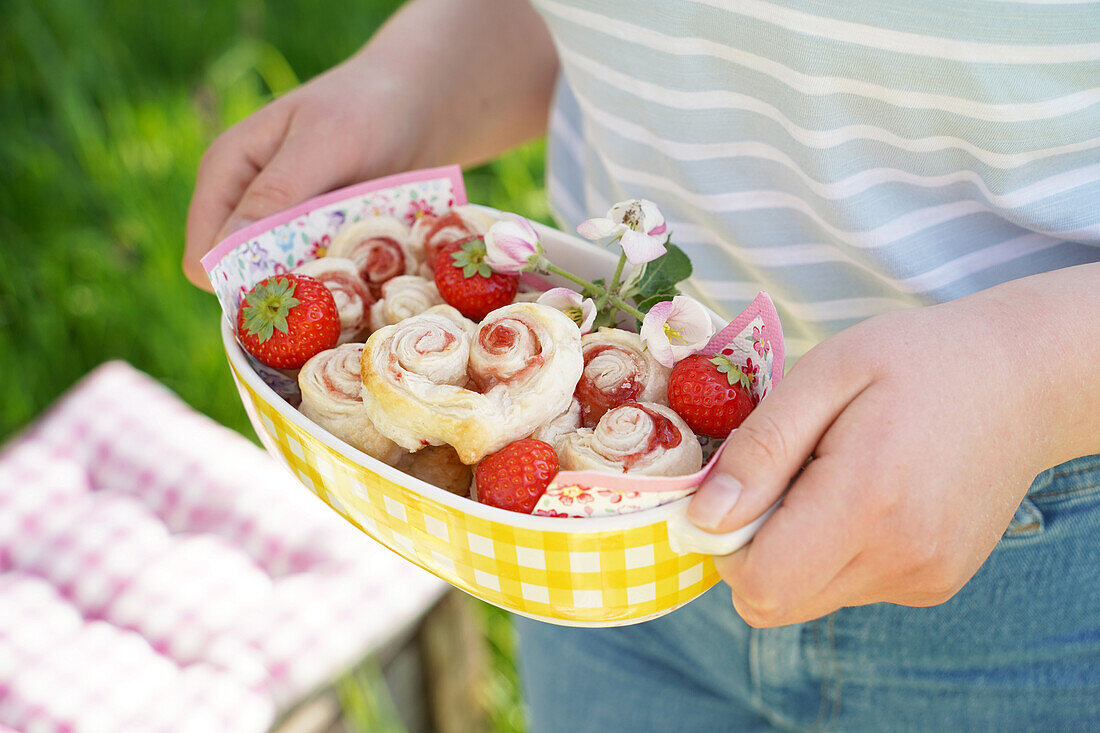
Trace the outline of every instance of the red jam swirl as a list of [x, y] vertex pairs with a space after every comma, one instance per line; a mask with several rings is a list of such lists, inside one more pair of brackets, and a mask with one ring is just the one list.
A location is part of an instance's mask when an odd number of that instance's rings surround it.
[[362, 305], [362, 314], [355, 327], [360, 327], [369, 320], [370, 306], [374, 303], [375, 299], [366, 284], [359, 278], [353, 277], [342, 271], [324, 272], [319, 278], [323, 283], [334, 295], [338, 292], [342, 292], [346, 294], [351, 302], [360, 301]]
[[[435, 217], [424, 238], [424, 246], [425, 262], [434, 265], [438, 253], [449, 244], [464, 241], [474, 235], [460, 215], [450, 210], [448, 213], [440, 217]], [[463, 233], [456, 236], [436, 237], [442, 230], [449, 227], [461, 229]]]
[[[639, 365], [637, 356], [629, 351], [613, 345], [604, 344], [593, 347], [583, 352], [585, 369], [575, 389], [574, 396], [580, 404], [582, 427], [595, 427], [606, 412], [613, 408], [636, 400], [643, 389], [643, 385], [638, 381]], [[601, 390], [587, 372], [589, 364], [596, 356], [610, 350], [617, 351], [632, 362], [634, 367], [629, 376], [609, 390]]]
[[442, 346], [435, 348], [426, 348], [422, 347], [421, 342], [426, 338], [433, 336], [435, 334], [426, 332], [418, 337], [413, 348], [419, 355], [423, 355], [434, 352], [436, 353], [445, 351], [457, 340], [451, 332], [443, 331], [444, 340]]
[[[352, 370], [348, 366], [346, 357], [337, 359], [328, 357], [319, 370], [321, 380], [327, 392], [342, 399], [353, 400], [360, 396], [359, 391], [349, 392], [347, 388], [352, 385], [361, 387], [358, 378], [358, 371], [354, 372], [356, 379], [337, 382], [333, 377], [337, 374], [352, 375]], [[358, 368], [358, 359], [354, 363]]]
[[619, 407], [633, 407], [643, 412], [651, 418], [653, 425], [653, 429], [646, 445], [637, 452], [623, 456], [620, 460], [623, 466], [624, 473], [638, 463], [646, 458], [659, 447], [668, 450], [679, 446], [682, 441], [682, 434], [675, 424], [668, 418], [636, 402], [629, 402]]
[[[478, 346], [490, 356], [504, 356], [516, 348], [518, 340], [517, 325], [527, 329], [532, 344], [539, 345], [539, 339], [529, 324], [513, 320], [509, 320], [480, 330], [478, 337]], [[487, 369], [484, 373], [474, 374], [473, 377], [480, 391], [484, 392], [501, 383], [524, 380], [535, 370], [543, 365], [544, 361], [541, 351], [536, 351], [527, 356], [522, 368], [514, 372], [502, 374], [491, 368]]]
[[382, 286], [391, 279], [405, 272], [405, 256], [400, 244], [390, 237], [378, 237], [364, 240], [360, 243], [353, 254], [353, 259], [360, 264], [359, 271], [362, 278], [367, 284], [374, 301], [382, 297]]

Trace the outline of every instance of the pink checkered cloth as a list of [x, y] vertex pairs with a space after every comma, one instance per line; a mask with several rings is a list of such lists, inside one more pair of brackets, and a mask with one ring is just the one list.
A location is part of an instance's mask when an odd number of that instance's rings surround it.
[[339, 518], [251, 443], [194, 411], [159, 384], [125, 364], [111, 362], [84, 379], [26, 434], [0, 452], [0, 729], [47, 731], [264, 731], [286, 707], [414, 623], [444, 590], [444, 584], [378, 545]]

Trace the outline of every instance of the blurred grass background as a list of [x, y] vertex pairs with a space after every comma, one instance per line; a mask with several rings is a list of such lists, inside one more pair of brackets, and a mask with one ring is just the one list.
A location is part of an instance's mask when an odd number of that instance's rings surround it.
[[[200, 155], [218, 133], [282, 93], [352, 54], [401, 2], [397, 0], [336, 1], [332, 0], [227, 0], [217, 3], [170, 0], [154, 3], [131, 0], [6, 0], [0, 4], [0, 375], [0, 442], [16, 433], [84, 374], [103, 361], [123, 358], [170, 387], [198, 410], [254, 438], [230, 378], [218, 338], [219, 309], [213, 297], [190, 286], [180, 270], [186, 212]], [[470, 199], [546, 221], [548, 216], [542, 184], [543, 145], [539, 140], [466, 175]], [[485, 692], [495, 731], [519, 731], [525, 727], [513, 660], [513, 639], [506, 614], [484, 606], [484, 626], [495, 664]], [[370, 730], [371, 720], [356, 720], [354, 710], [369, 706], [349, 704], [349, 729]], [[351, 677], [340, 682], [345, 695], [356, 683]]]

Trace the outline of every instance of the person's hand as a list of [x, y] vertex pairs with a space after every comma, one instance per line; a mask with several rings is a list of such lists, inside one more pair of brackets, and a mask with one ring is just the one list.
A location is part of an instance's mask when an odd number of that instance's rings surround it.
[[252, 222], [275, 213], [318, 194], [348, 184], [412, 167], [418, 133], [410, 121], [422, 117], [406, 107], [413, 97], [389, 86], [386, 76], [368, 73], [361, 55], [281, 97], [220, 135], [202, 158], [188, 216], [184, 270], [194, 284], [209, 290], [211, 286], [198, 260], [219, 241]]
[[219, 241], [252, 222], [342, 185], [401, 171], [453, 163], [469, 165], [488, 160], [544, 131], [558, 66], [557, 55], [544, 22], [529, 3], [488, 0], [414, 0], [403, 5], [359, 53], [333, 69], [274, 102], [219, 136], [202, 160], [188, 218], [184, 271], [197, 286], [211, 288], [198, 261]]
[[828, 339], [806, 354], [732, 435], [718, 466], [693, 498], [688, 517], [705, 531], [730, 532], [757, 517], [791, 486], [780, 508], [765, 522], [749, 546], [715, 561], [741, 617], [752, 626], [769, 627], [815, 619], [842, 607], [882, 602], [924, 607], [947, 601], [971, 578], [998, 542], [1037, 472], [1082, 453], [1068, 453], [1059, 425], [1060, 414], [1071, 415], [1057, 386], [1056, 364], [1042, 330], [1058, 327], [1042, 320], [1020, 323], [1013, 316], [1036, 309], [1018, 307], [1013, 300], [988, 291], [961, 301], [881, 315]]

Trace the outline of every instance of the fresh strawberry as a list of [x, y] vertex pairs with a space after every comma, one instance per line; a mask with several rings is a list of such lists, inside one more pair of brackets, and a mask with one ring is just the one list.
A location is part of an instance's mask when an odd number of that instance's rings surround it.
[[695, 354], [678, 361], [672, 369], [668, 386], [669, 405], [692, 429], [696, 434], [717, 438], [725, 438], [731, 431], [739, 426], [756, 405], [750, 389], [752, 379], [723, 354], [710, 358], [700, 354]]
[[477, 498], [479, 502], [500, 508], [527, 514], [531, 513], [558, 471], [558, 459], [553, 447], [546, 442], [528, 438], [511, 443], [496, 453], [488, 456], [479, 463], [475, 471]]
[[519, 279], [518, 275], [507, 275], [495, 272], [483, 261], [486, 251], [483, 238], [475, 237], [458, 244], [450, 244], [438, 253], [434, 266], [434, 277], [437, 288], [444, 301], [472, 320], [480, 321], [491, 311], [512, 303], [518, 289]]
[[262, 363], [279, 369], [298, 369], [316, 353], [335, 347], [340, 333], [339, 317], [333, 296], [325, 285], [312, 277], [296, 274], [284, 274], [267, 278], [254, 286], [246, 295], [238, 314], [237, 327], [240, 344]]

